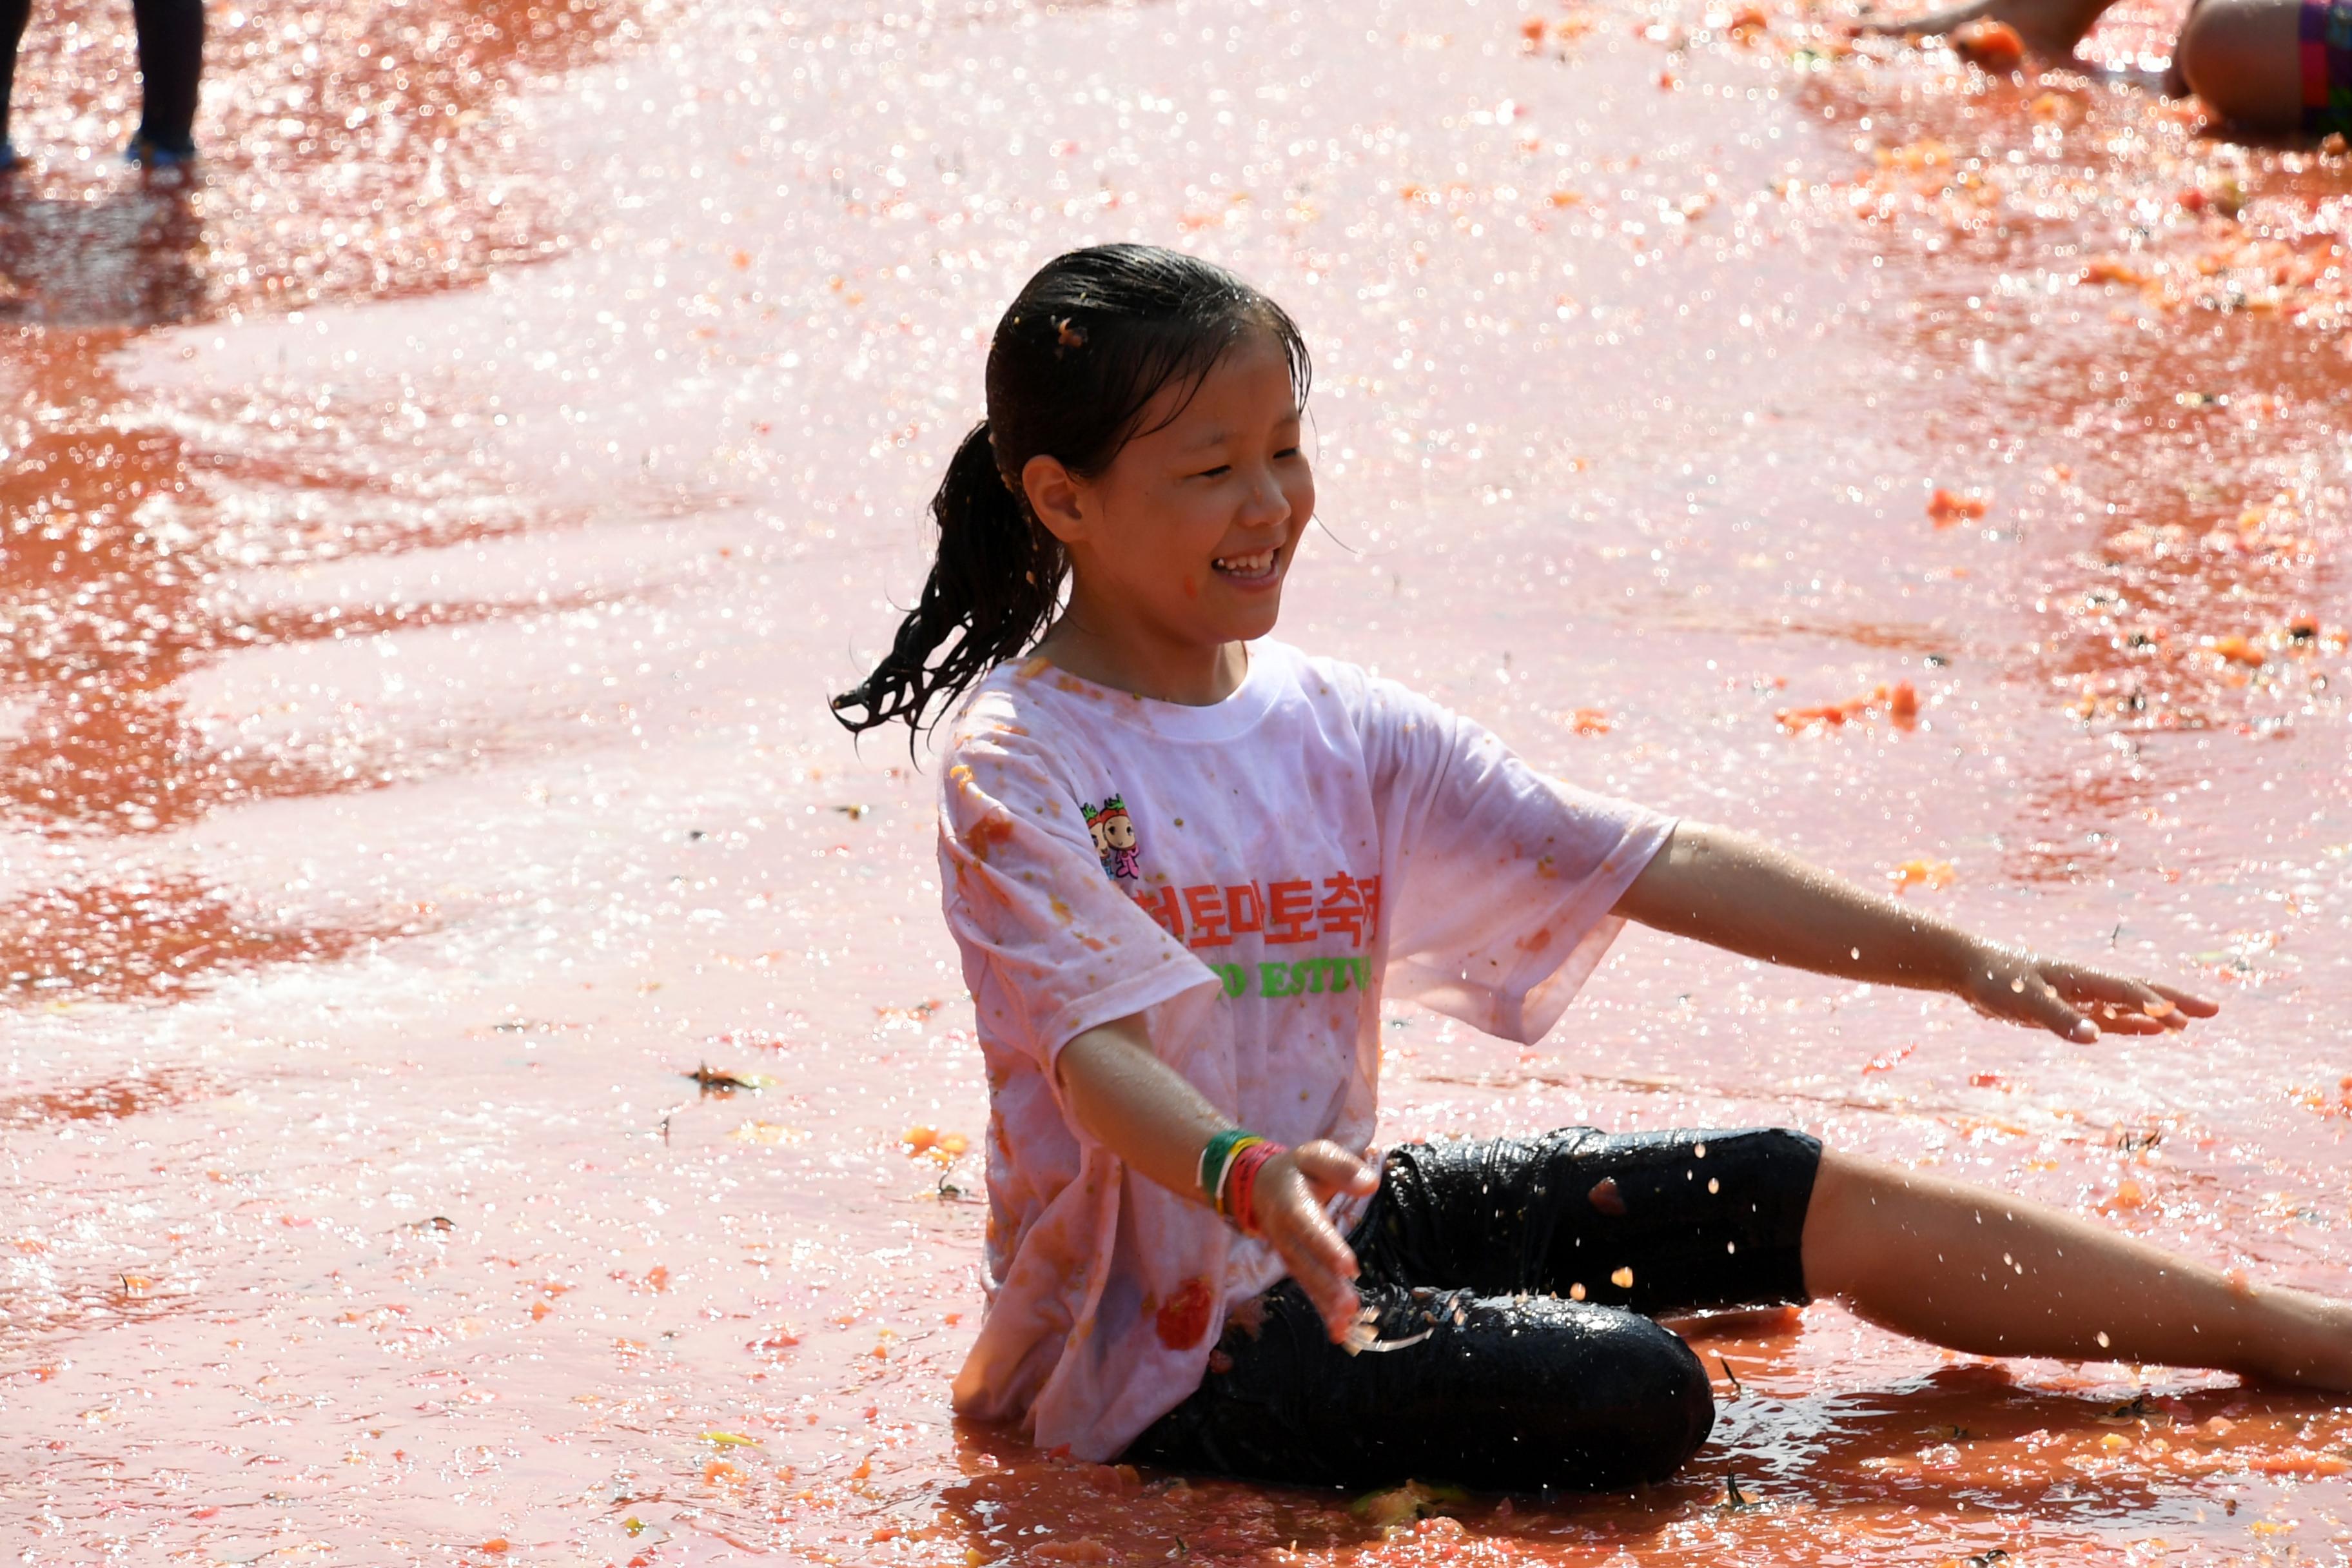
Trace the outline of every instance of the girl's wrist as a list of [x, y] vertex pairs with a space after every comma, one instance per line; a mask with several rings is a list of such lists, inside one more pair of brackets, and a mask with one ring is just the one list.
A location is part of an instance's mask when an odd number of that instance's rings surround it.
[[1225, 1213], [1224, 1193], [1236, 1158], [1248, 1148], [1265, 1141], [1240, 1127], [1229, 1127], [1212, 1136], [1204, 1145], [1196, 1165], [1196, 1184], [1205, 1201], [1222, 1215]]
[[1261, 1174], [1268, 1164], [1287, 1152], [1286, 1147], [1259, 1139], [1236, 1155], [1226, 1185], [1224, 1216], [1245, 1236], [1257, 1236], [1261, 1231], [1256, 1205]]
[[1196, 1180], [1202, 1196], [1218, 1214], [1246, 1234], [1255, 1234], [1258, 1228], [1255, 1204], [1258, 1179], [1265, 1165], [1287, 1149], [1238, 1127], [1226, 1129], [1212, 1136], [1203, 1146], [1196, 1166]]
[[1950, 994], [1967, 997], [1976, 984], [1988, 974], [1998, 972], [2004, 963], [2015, 957], [2016, 950], [1966, 932], [1955, 932], [1945, 987]]

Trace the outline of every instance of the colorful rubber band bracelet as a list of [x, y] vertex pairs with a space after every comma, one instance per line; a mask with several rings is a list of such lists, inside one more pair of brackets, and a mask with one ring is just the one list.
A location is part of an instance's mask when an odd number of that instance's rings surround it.
[[1268, 1146], [1267, 1141], [1255, 1135], [1251, 1135], [1235, 1145], [1213, 1197], [1213, 1205], [1220, 1215], [1230, 1221], [1236, 1214], [1234, 1186], [1237, 1173], [1248, 1163], [1254, 1151]]
[[1265, 1165], [1286, 1151], [1284, 1146], [1260, 1140], [1240, 1152], [1234, 1158], [1227, 1184], [1227, 1215], [1244, 1236], [1259, 1235], [1255, 1199], [1256, 1184]]
[[1255, 1135], [1235, 1126], [1226, 1129], [1212, 1136], [1204, 1146], [1198, 1163], [1196, 1179], [1202, 1194], [1213, 1206], [1218, 1206], [1220, 1191], [1234, 1154], [1245, 1144], [1255, 1140]]
[[1235, 1142], [1216, 1180], [1210, 1196], [1212, 1205], [1222, 1217], [1231, 1218], [1231, 1189], [1234, 1172], [1248, 1151], [1263, 1143], [1265, 1140], [1254, 1134], [1249, 1134]]

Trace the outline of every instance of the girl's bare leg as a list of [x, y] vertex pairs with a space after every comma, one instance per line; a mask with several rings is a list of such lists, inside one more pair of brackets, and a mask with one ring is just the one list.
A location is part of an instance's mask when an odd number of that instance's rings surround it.
[[2298, 1291], [2233, 1284], [2221, 1272], [2059, 1211], [1986, 1190], [1824, 1152], [1801, 1239], [1806, 1284], [1814, 1296], [1836, 1296], [1859, 1315], [1885, 1327], [1966, 1352], [2210, 1367], [2268, 1381], [2352, 1391], [2352, 1306]]
[[2298, 0], [2198, 0], [2185, 23], [2175, 48], [2174, 71], [2217, 115], [2239, 126], [2262, 130], [2291, 130], [2299, 127], [2303, 114]]

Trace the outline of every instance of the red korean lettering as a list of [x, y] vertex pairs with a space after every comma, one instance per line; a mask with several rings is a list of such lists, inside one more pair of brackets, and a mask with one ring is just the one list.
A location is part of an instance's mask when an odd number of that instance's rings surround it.
[[1265, 903], [1256, 884], [1228, 886], [1225, 889], [1225, 904], [1230, 931], [1235, 936], [1264, 931], [1265, 923]]
[[1184, 921], [1177, 892], [1173, 887], [1163, 887], [1160, 889], [1132, 892], [1130, 896], [1169, 935], [1181, 941], [1183, 935]]
[[1233, 934], [1227, 927], [1223, 890], [1215, 885], [1195, 885], [1182, 889], [1182, 900], [1193, 932], [1187, 944], [1193, 947], [1220, 947], [1233, 944]]
[[1322, 880], [1327, 895], [1315, 909], [1321, 934], [1345, 936], [1354, 946], [1366, 946], [1377, 936], [1379, 910], [1379, 878], [1358, 879], [1340, 872]]
[[1271, 882], [1266, 888], [1265, 927], [1267, 944], [1289, 944], [1311, 941], [1318, 934], [1314, 921], [1316, 907], [1313, 883], [1306, 879]]

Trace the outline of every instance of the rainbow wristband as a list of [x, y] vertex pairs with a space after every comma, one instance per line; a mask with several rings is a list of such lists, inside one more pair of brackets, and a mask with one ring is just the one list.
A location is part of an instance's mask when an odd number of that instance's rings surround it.
[[1225, 1214], [1223, 1194], [1226, 1180], [1235, 1159], [1244, 1148], [1265, 1142], [1261, 1137], [1236, 1127], [1224, 1130], [1213, 1135], [1205, 1144], [1199, 1160], [1196, 1173], [1198, 1184], [1203, 1195], [1221, 1215]]
[[1227, 1182], [1227, 1217], [1245, 1237], [1260, 1234], [1255, 1209], [1255, 1186], [1265, 1165], [1287, 1151], [1284, 1146], [1261, 1139], [1237, 1152], [1231, 1162]]

